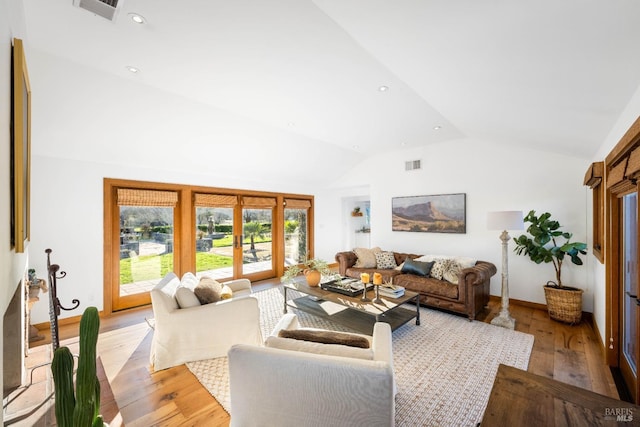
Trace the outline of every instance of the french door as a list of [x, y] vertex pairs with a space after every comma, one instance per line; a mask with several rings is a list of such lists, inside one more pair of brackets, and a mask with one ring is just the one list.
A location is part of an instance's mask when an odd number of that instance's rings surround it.
[[284, 213], [285, 257], [284, 261], [286, 266], [296, 265], [305, 261], [309, 258], [309, 227], [311, 202], [309, 200], [291, 199], [285, 199], [284, 204]]
[[619, 360], [619, 367], [625, 383], [634, 401], [638, 403], [638, 378], [637, 374], [638, 360], [638, 339], [639, 315], [640, 307], [638, 301], [638, 242], [640, 238], [638, 232], [638, 202], [637, 191], [621, 198], [622, 207], [621, 230], [622, 237], [621, 242], [621, 286], [618, 312], [620, 317], [619, 341], [620, 345]]
[[275, 277], [274, 254], [274, 242], [277, 238], [274, 226], [274, 209], [276, 205], [276, 199], [265, 197], [242, 197], [243, 203], [240, 215], [242, 233], [236, 241], [242, 252], [241, 270], [238, 275], [252, 280]]
[[221, 281], [236, 278], [236, 261], [242, 254], [236, 250], [236, 231], [238, 227], [235, 220], [235, 212], [238, 205], [236, 195], [195, 193], [194, 202], [195, 206], [194, 229], [196, 235], [194, 248], [195, 254], [195, 271], [197, 276], [207, 275]]
[[175, 270], [175, 237], [178, 200], [178, 193], [174, 191], [163, 191], [135, 188], [118, 188], [115, 192], [116, 202], [112, 208], [112, 231], [117, 234], [112, 238], [119, 243], [113, 246], [118, 253], [117, 257], [113, 257], [110, 267], [114, 275], [112, 279], [112, 309], [117, 310], [148, 304], [150, 300], [149, 291], [167, 273]]
[[281, 276], [287, 266], [299, 263], [312, 256], [313, 226], [312, 196], [306, 196], [145, 182], [104, 179], [104, 313], [150, 304], [150, 290], [169, 272], [175, 272], [179, 277], [190, 271], [198, 276], [207, 275], [221, 281], [244, 278], [254, 281]]
[[196, 276], [207, 275], [221, 281], [239, 278], [247, 278], [251, 280], [274, 277], [274, 237], [272, 231], [274, 217], [273, 213], [277, 198], [234, 195], [195, 193], [195, 232]]

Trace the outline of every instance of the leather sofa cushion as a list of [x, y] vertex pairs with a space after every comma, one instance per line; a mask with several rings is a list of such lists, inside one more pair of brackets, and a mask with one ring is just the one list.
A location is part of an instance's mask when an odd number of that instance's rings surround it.
[[394, 252], [394, 256], [396, 261], [396, 263], [399, 267], [403, 262], [405, 262], [407, 258], [414, 259], [416, 259], [420, 257], [420, 256], [421, 255], [404, 253]]
[[444, 297], [452, 299], [458, 299], [458, 285], [447, 282], [446, 281], [407, 274], [403, 274], [394, 277], [394, 285], [402, 286], [411, 291], [423, 293], [431, 295]]

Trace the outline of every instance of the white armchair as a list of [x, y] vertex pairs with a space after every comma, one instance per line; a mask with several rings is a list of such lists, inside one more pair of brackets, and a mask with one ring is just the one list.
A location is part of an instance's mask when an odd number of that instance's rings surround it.
[[286, 314], [266, 342], [266, 347], [251, 345], [234, 345], [229, 351], [229, 366], [231, 421], [231, 427], [268, 425], [287, 426], [343, 426], [348, 427], [359, 425], [388, 427], [395, 425], [395, 387], [392, 361], [391, 330], [388, 324], [380, 322], [375, 324], [370, 349], [355, 348], [337, 344], [323, 344], [278, 337], [279, 329], [294, 329], [299, 326], [295, 314]]
[[[151, 297], [155, 323], [150, 355], [150, 361], [156, 371], [182, 364], [186, 362], [225, 356], [232, 345], [241, 343], [245, 344], [262, 345], [262, 337], [260, 329], [259, 309], [257, 300], [251, 296], [251, 284], [246, 278], [224, 283], [233, 290], [233, 298], [213, 303], [185, 308], [180, 308], [176, 293], [182, 282], [174, 273], [169, 273], [151, 290]], [[183, 276], [182, 284], [192, 289], [197, 280], [190, 272]]]

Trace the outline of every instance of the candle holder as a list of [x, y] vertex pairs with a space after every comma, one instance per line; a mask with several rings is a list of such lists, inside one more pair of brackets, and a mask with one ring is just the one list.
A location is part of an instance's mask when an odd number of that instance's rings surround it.
[[369, 282], [369, 274], [365, 273], [361, 273], [361, 281], [363, 284], [363, 292], [361, 300], [363, 302], [371, 302], [371, 299], [367, 297], [367, 286]]
[[375, 294], [376, 296], [374, 300], [373, 299], [373, 303], [380, 304], [384, 303], [383, 302], [379, 295], [379, 291], [380, 285], [378, 285], [374, 284], [375, 288]]

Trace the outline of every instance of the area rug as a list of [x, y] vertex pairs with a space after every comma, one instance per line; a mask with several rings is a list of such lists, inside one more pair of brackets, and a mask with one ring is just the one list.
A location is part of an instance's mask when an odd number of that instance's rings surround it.
[[[526, 370], [534, 340], [532, 335], [497, 327], [492, 325], [421, 307], [421, 326], [412, 321], [393, 332], [394, 367], [398, 389], [396, 400], [396, 426], [475, 426], [483, 417], [499, 363]], [[227, 357], [187, 363], [189, 369], [225, 409], [230, 413]], [[261, 328], [264, 337], [268, 336], [278, 320], [282, 317], [283, 297], [281, 288], [274, 288], [254, 294], [258, 300], [261, 312]], [[351, 331], [345, 327], [294, 309], [303, 326], [345, 331]]]

